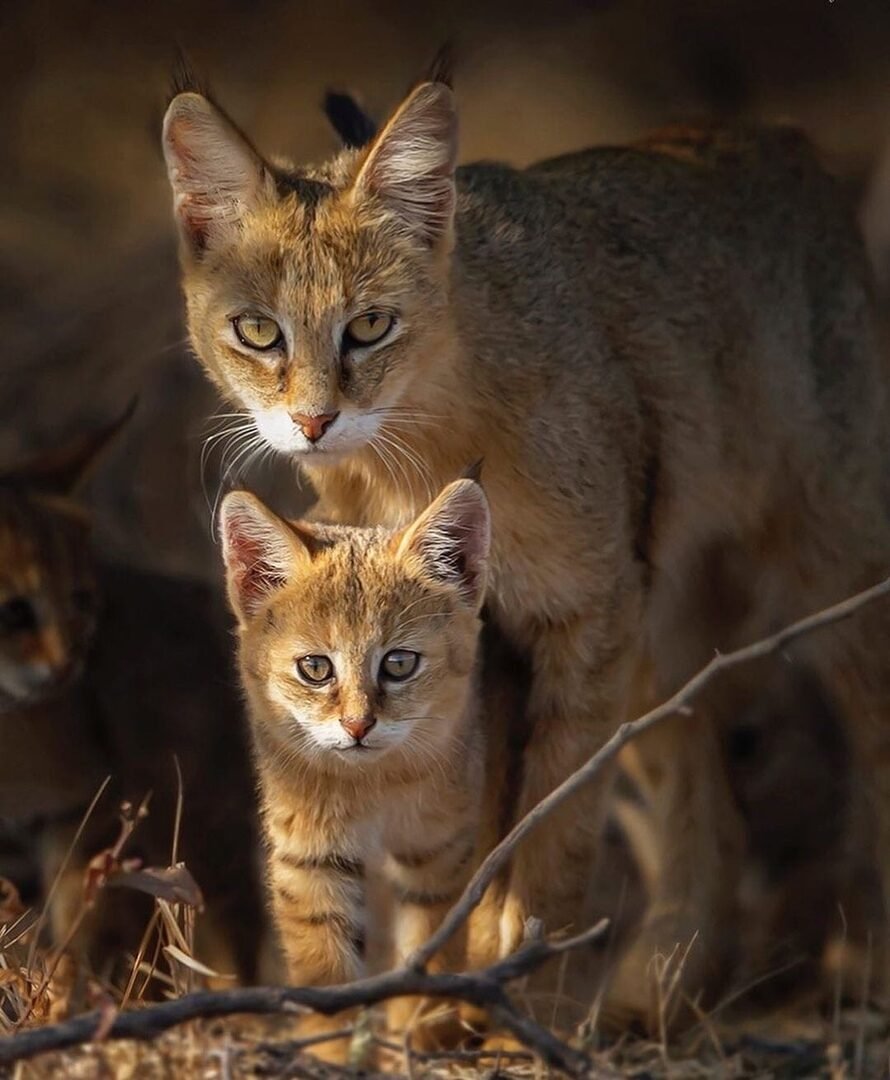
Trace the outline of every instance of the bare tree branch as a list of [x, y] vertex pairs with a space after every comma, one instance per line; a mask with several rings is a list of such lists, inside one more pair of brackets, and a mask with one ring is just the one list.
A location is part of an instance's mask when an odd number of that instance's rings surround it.
[[91, 1041], [101, 1029], [106, 1039], [148, 1040], [186, 1021], [238, 1014], [275, 1014], [303, 1008], [330, 1015], [355, 1007], [372, 1005], [404, 994], [463, 1001], [489, 1010], [493, 1018], [546, 1063], [575, 1079], [609, 1080], [617, 1074], [595, 1067], [588, 1055], [564, 1043], [557, 1036], [517, 1010], [504, 989], [505, 983], [529, 973], [554, 955], [591, 944], [605, 933], [608, 921], [604, 920], [576, 938], [555, 942], [537, 941], [527, 944], [515, 954], [482, 971], [467, 974], [431, 973], [403, 968], [336, 987], [300, 988], [249, 988], [188, 994], [179, 999], [119, 1014], [106, 1031], [107, 1017], [97, 1010], [56, 1025], [37, 1027], [0, 1040], [0, 1067], [52, 1050], [60, 1050]]
[[452, 936], [481, 901], [486, 889], [510, 859], [519, 843], [550, 813], [601, 772], [629, 741], [671, 716], [684, 710], [700, 691], [721, 671], [773, 654], [792, 641], [851, 616], [870, 603], [890, 593], [890, 577], [876, 585], [790, 625], [771, 636], [729, 653], [715, 655], [711, 661], [665, 702], [637, 719], [623, 724], [588, 761], [536, 805], [486, 857], [438, 929], [406, 962], [406, 966], [422, 971], [431, 959]]

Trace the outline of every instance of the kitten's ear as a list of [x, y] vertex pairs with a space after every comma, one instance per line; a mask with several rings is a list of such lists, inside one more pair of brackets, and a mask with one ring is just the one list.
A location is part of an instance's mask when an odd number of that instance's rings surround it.
[[424, 572], [439, 582], [456, 586], [464, 602], [477, 611], [484, 597], [491, 538], [490, 512], [487, 499], [480, 485], [471, 479], [461, 479], [450, 484], [431, 505], [401, 536], [397, 550], [400, 557], [421, 563]]
[[454, 176], [457, 154], [457, 117], [453, 93], [445, 83], [426, 82], [419, 85], [402, 104], [374, 141], [355, 181], [354, 192], [356, 196], [371, 195], [390, 207], [411, 230], [431, 245], [450, 234], [455, 202]]
[[312, 532], [302, 526], [294, 526], [278, 517], [251, 494], [241, 491], [232, 491], [224, 498], [220, 512], [220, 530], [230, 603], [240, 623], [248, 622], [267, 598], [283, 586], [303, 567], [307, 565], [313, 550]]
[[163, 147], [168, 175], [174, 193], [174, 210], [181, 234], [190, 252], [197, 257], [207, 248], [232, 236], [245, 212], [257, 205], [265, 194], [271, 194], [274, 182], [262, 159], [246, 138], [221, 110], [200, 93], [189, 91], [177, 94], [168, 106], [163, 125]]
[[16, 467], [0, 478], [48, 494], [64, 496], [74, 496], [90, 476], [98, 463], [132, 417], [139, 399], [134, 398], [122, 414], [113, 421], [100, 428], [79, 436], [66, 444], [40, 454]]

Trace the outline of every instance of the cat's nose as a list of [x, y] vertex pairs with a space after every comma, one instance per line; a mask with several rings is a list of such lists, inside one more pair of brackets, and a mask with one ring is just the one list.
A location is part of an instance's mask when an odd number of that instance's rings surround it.
[[360, 717], [345, 717], [340, 720], [341, 725], [350, 736], [359, 741], [365, 737], [376, 724], [376, 718], [371, 715], [367, 715]]
[[316, 443], [339, 416], [339, 411], [311, 416], [295, 412], [291, 414], [291, 419], [301, 430], [310, 443]]

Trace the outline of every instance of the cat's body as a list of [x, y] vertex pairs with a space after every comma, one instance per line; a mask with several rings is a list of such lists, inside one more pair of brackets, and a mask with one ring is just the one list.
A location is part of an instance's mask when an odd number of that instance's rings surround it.
[[[418, 521], [404, 532], [286, 524], [242, 492], [228, 496], [222, 507], [222, 528], [230, 597], [240, 625], [240, 666], [250, 710], [269, 852], [268, 887], [293, 985], [347, 982], [361, 973], [367, 926], [365, 878], [367, 868], [378, 865], [395, 901], [394, 959], [400, 963], [432, 933], [464, 887], [481, 852], [491, 845], [504, 792], [502, 753], [487, 756], [486, 737], [477, 710], [477, 640], [488, 548], [488, 510], [478, 485], [467, 479], [450, 486]], [[458, 934], [436, 962], [457, 970], [467, 963], [466, 945]], [[409, 1002], [395, 1022], [404, 1028], [415, 1006]]]
[[[0, 544], [6, 555], [0, 575], [0, 691], [4, 695], [0, 716], [0, 818], [30, 835], [40, 880], [38, 902], [52, 890], [49, 924], [57, 941], [64, 940], [82, 906], [86, 862], [117, 838], [120, 801], [138, 803], [150, 793], [150, 812], [124, 850], [127, 857], [138, 856], [145, 865], [168, 867], [173, 851], [179, 785], [176, 758], [181, 771], [183, 805], [177, 852], [203, 889], [208, 913], [198, 919], [199, 947], [212, 965], [250, 981], [256, 974], [264, 926], [259, 873], [255, 803], [246, 733], [225, 639], [228, 620], [220, 602], [207, 587], [98, 560], [91, 546], [87, 515], [69, 495], [68, 487], [28, 466], [0, 485]], [[145, 898], [125, 889], [112, 889], [88, 919], [80, 939], [96, 970], [108, 974], [126, 951], [135, 952], [146, 924]], [[109, 782], [89, 819], [84, 813], [108, 777]], [[75, 833], [83, 825], [82, 839], [75, 845]]]
[[[471, 460], [483, 456], [494, 535], [487, 603], [505, 632], [532, 658], [531, 727], [519, 812], [524, 812], [595, 751], [622, 719], [676, 685], [720, 649], [874, 583], [890, 563], [885, 470], [885, 387], [870, 325], [868, 270], [851, 215], [803, 138], [789, 131], [669, 132], [636, 147], [587, 151], [519, 171], [500, 164], [455, 168], [455, 112], [448, 88], [426, 82], [413, 91], [367, 151], [345, 151], [324, 167], [293, 172], [266, 164], [215, 108], [194, 92], [175, 97], [167, 116], [165, 145], [181, 231], [190, 328], [198, 354], [224, 394], [248, 409], [267, 444], [298, 458], [320, 493], [319, 517], [345, 522], [402, 524]], [[683, 776], [666, 825], [678, 848], [645, 932], [616, 984], [616, 995], [637, 1015], [649, 1008], [645, 972], [651, 953], [697, 933], [700, 961], [686, 964], [690, 989], [704, 987], [719, 964], [716, 927], [725, 911], [721, 871], [736, 824], [706, 725], [655, 740]], [[527, 914], [542, 914], [553, 929], [578, 920], [603, 808], [604, 782], [563, 807], [517, 855], [501, 925], [501, 950], [515, 948]], [[887, 677], [873, 655], [888, 613], [878, 609], [806, 646], [856, 726], [856, 746], [877, 770], [882, 862], [890, 876], [890, 772], [881, 709]], [[732, 563], [740, 599], [705, 623], [684, 617], [707, 603], [712, 560]]]

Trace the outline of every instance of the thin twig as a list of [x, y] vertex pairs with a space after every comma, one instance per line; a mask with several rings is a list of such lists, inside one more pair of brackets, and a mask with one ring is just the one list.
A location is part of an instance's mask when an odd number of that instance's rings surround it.
[[406, 965], [420, 971], [462, 925], [481, 900], [487, 888], [509, 861], [518, 845], [543, 819], [601, 772], [628, 742], [674, 714], [682, 711], [719, 672], [775, 653], [792, 641], [821, 628], [846, 619], [870, 603], [890, 593], [890, 577], [880, 583], [836, 604], [798, 621], [768, 637], [732, 652], [718, 654], [669, 699], [637, 719], [623, 723], [589, 760], [527, 813], [484, 860], [436, 932], [408, 959]]

